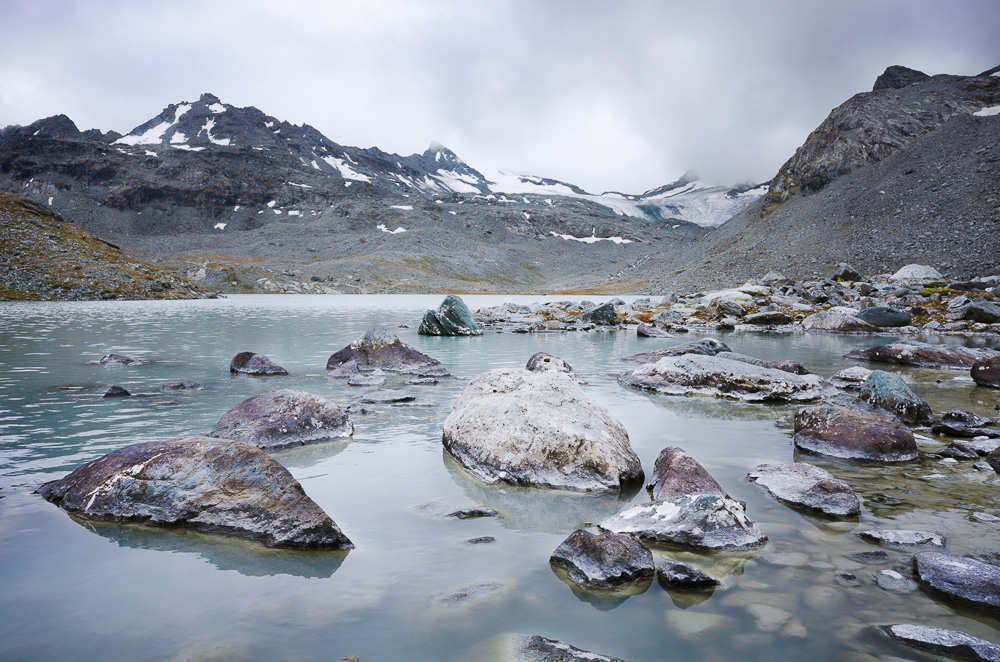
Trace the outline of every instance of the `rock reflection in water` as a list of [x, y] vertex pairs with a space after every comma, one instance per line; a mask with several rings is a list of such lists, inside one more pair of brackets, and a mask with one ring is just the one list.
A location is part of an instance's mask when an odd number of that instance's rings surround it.
[[631, 597], [645, 593], [653, 583], [655, 577], [649, 577], [644, 580], [636, 582], [612, 589], [598, 590], [587, 589], [569, 579], [567, 570], [553, 566], [549, 566], [553, 573], [570, 588], [576, 598], [600, 611], [610, 611], [618, 607]]
[[155, 550], [164, 552], [194, 554], [210, 563], [220, 570], [234, 570], [244, 576], [257, 577], [287, 575], [308, 578], [329, 578], [341, 567], [349, 552], [337, 551], [282, 550], [268, 548], [258, 543], [231, 537], [215, 536], [179, 529], [158, 528], [135, 524], [121, 524], [86, 521], [71, 516], [72, 521], [124, 548]]

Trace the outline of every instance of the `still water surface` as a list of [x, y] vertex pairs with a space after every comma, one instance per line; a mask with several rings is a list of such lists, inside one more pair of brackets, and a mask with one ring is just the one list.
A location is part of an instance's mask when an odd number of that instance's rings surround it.
[[[968, 519], [973, 510], [1000, 515], [995, 479], [963, 463], [952, 469], [929, 457], [897, 467], [867, 467], [798, 456], [790, 439], [791, 407], [642, 394], [616, 385], [624, 356], [693, 339], [638, 339], [633, 332], [528, 335], [490, 334], [477, 338], [427, 338], [415, 334], [422, 312], [439, 304], [441, 296], [250, 296], [183, 302], [0, 303], [0, 660], [333, 660], [353, 654], [366, 661], [494, 659], [494, 642], [505, 633], [537, 634], [629, 660], [812, 659], [873, 659], [910, 656], [871, 631], [871, 623], [911, 622], [960, 630], [998, 642], [1000, 621], [938, 602], [918, 590], [904, 595], [879, 589], [870, 573], [909, 565], [909, 554], [889, 550], [890, 562], [867, 567], [844, 555], [872, 549], [853, 534], [870, 528], [916, 528], [944, 533], [951, 553], [997, 553], [1000, 528]], [[688, 450], [736, 499], [742, 499], [771, 542], [754, 553], [705, 555], [656, 549], [655, 559], [680, 558], [721, 578], [724, 584], [708, 598], [665, 591], [654, 582], [643, 594], [611, 598], [575, 591], [548, 567], [548, 556], [571, 531], [647, 498], [645, 491], [620, 499], [481, 485], [443, 456], [440, 440], [442, 424], [466, 379], [493, 368], [522, 366], [538, 350], [565, 358], [588, 382], [584, 389], [623, 422], [648, 476], [659, 450], [671, 444]], [[355, 418], [354, 440], [276, 455], [353, 541], [357, 549], [345, 554], [269, 550], [253, 543], [192, 533], [76, 521], [34, 493], [38, 486], [114, 449], [136, 442], [207, 433], [224, 412], [244, 399], [273, 388], [302, 388], [345, 406], [362, 391], [324, 376], [325, 359], [378, 323], [390, 327], [404, 342], [442, 361], [456, 378], [416, 388], [416, 406], [380, 408], [376, 416]], [[807, 459], [852, 484], [865, 503], [859, 522], [831, 523], [786, 509], [744, 478], [758, 463]], [[888, 342], [887, 338], [735, 333], [716, 335], [734, 350], [767, 359], [791, 358], [826, 376], [850, 364], [841, 357], [855, 347]], [[937, 413], [956, 406], [993, 416], [997, 393], [969, 385], [953, 372], [898, 369]], [[228, 360], [244, 349], [263, 353], [293, 373], [289, 378], [231, 377]], [[467, 505], [495, 508], [502, 518], [460, 521], [439, 516]], [[111, 351], [155, 362], [131, 369], [87, 364]], [[207, 391], [163, 394], [157, 387], [171, 381], [200, 381]], [[541, 298], [467, 296], [470, 308]], [[125, 387], [134, 398], [103, 400], [101, 396], [112, 383]], [[921, 451], [939, 451], [949, 440], [923, 436]], [[857, 575], [858, 587], [837, 583], [840, 571]], [[927, 481], [919, 477], [941, 472], [947, 480]], [[899, 503], [879, 503], [878, 492]], [[490, 535], [492, 543], [467, 542]]]

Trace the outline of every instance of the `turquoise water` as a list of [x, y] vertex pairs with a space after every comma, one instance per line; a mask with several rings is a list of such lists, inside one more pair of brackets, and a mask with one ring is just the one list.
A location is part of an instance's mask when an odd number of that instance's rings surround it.
[[[506, 633], [537, 634], [629, 660], [718, 660], [771, 658], [875, 659], [910, 655], [872, 632], [871, 623], [912, 622], [956, 629], [998, 642], [998, 620], [943, 604], [918, 591], [900, 596], [877, 587], [870, 572], [908, 564], [909, 554], [889, 550], [890, 563], [866, 567], [843, 555], [872, 549], [852, 532], [872, 528], [919, 528], [942, 532], [952, 553], [995, 553], [1000, 530], [968, 520], [973, 510], [1000, 515], [996, 486], [966, 462], [953, 469], [926, 458], [898, 467], [863, 467], [808, 458], [851, 484], [865, 501], [859, 522], [829, 523], [786, 509], [744, 478], [755, 464], [797, 460], [787, 425], [795, 408], [648, 395], [617, 386], [621, 357], [688, 339], [637, 339], [633, 333], [490, 334], [477, 338], [426, 338], [415, 334], [422, 311], [440, 304], [441, 296], [244, 296], [216, 300], [177, 302], [0, 303], [0, 660], [329, 660], [354, 654], [364, 661], [494, 659], [494, 640]], [[702, 463], [733, 496], [743, 501], [771, 541], [755, 553], [704, 555], [656, 549], [653, 556], [686, 560], [721, 578], [724, 584], [709, 597], [666, 592], [655, 583], [638, 596], [612, 598], [575, 591], [548, 567], [548, 556], [570, 531], [647, 498], [644, 492], [623, 499], [486, 486], [474, 481], [441, 453], [441, 426], [466, 379], [492, 368], [522, 366], [537, 350], [563, 357], [588, 381], [585, 390], [623, 422], [648, 475], [661, 448], [680, 445]], [[353, 440], [276, 455], [357, 545], [349, 554], [276, 551], [243, 541], [191, 533], [76, 521], [34, 493], [38, 486], [114, 449], [136, 442], [208, 432], [229, 407], [270, 388], [302, 388], [345, 406], [361, 391], [323, 374], [327, 357], [376, 324], [385, 324], [405, 342], [443, 362], [457, 379], [415, 388], [415, 406], [380, 408], [374, 417], [356, 417]], [[852, 364], [841, 357], [853, 348], [886, 342], [885, 338], [733, 333], [716, 335], [735, 350], [763, 358], [792, 358], [827, 376]], [[958, 406], [992, 416], [998, 392], [971, 386], [951, 371], [898, 369], [937, 412]], [[263, 353], [293, 373], [289, 378], [231, 377], [228, 360], [244, 349]], [[460, 521], [439, 516], [467, 505], [495, 508], [502, 518]], [[155, 361], [150, 365], [130, 368], [90, 365], [109, 351]], [[198, 381], [205, 391], [164, 395], [157, 387], [170, 381]], [[543, 298], [467, 296], [470, 307]], [[126, 387], [135, 397], [109, 400], [100, 398], [112, 383]], [[919, 441], [922, 451], [940, 450], [948, 440], [928, 435]], [[847, 588], [836, 582], [836, 572], [853, 572], [861, 585]], [[885, 506], [872, 497], [887, 493], [901, 503]], [[950, 480], [930, 482], [919, 477], [943, 472]], [[486, 536], [495, 542], [471, 545], [468, 540]]]

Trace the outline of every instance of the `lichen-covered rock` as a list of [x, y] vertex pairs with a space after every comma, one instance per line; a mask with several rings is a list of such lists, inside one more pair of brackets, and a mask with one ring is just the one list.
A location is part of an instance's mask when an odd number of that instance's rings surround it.
[[1000, 388], [1000, 353], [996, 356], [982, 359], [974, 363], [971, 368], [971, 375], [976, 384], [989, 387]]
[[897, 642], [919, 651], [956, 659], [969, 660], [976, 662], [1000, 662], [1000, 646], [962, 632], [927, 626], [908, 624], [877, 625], [877, 629], [891, 639]]
[[995, 611], [1000, 609], [1000, 567], [966, 557], [935, 551], [915, 553], [913, 560], [915, 577], [922, 588], [962, 603]]
[[582, 491], [617, 492], [624, 486], [642, 480], [644, 475], [638, 458], [632, 449], [625, 428], [603, 407], [588, 397], [570, 374], [556, 371], [535, 372], [524, 369], [504, 369], [487, 372], [473, 379], [458, 398], [444, 425], [443, 444], [446, 451], [471, 474], [486, 482]]
[[278, 365], [265, 356], [249, 351], [245, 351], [240, 353], [233, 357], [230, 364], [230, 372], [233, 374], [242, 374], [260, 376], [284, 376], [289, 374], [284, 368]]
[[858, 399], [890, 412], [894, 414], [906, 423], [925, 424], [933, 423], [934, 419], [930, 406], [910, 389], [899, 375], [879, 370], [875, 370], [867, 377], [860, 390]]
[[780, 502], [792, 507], [823, 514], [829, 517], [844, 518], [858, 517], [860, 513], [860, 501], [851, 487], [828, 472], [818, 467], [804, 463], [760, 464], [748, 473], [748, 479], [764, 488]]
[[960, 368], [969, 369], [979, 360], [996, 356], [1000, 356], [1000, 352], [994, 350], [964, 347], [952, 345], [935, 345], [914, 341], [899, 341], [862, 350], [855, 350], [845, 355], [847, 359], [929, 367]]
[[247, 399], [225, 413], [210, 434], [211, 437], [230, 439], [245, 442], [269, 452], [310, 444], [344, 439], [353, 436], [354, 427], [347, 414], [331, 401], [301, 390], [291, 389], [283, 389], [269, 392]]
[[654, 500], [691, 495], [715, 495], [723, 497], [729, 496], [705, 468], [686, 452], [678, 447], [667, 447], [662, 450], [655, 461], [653, 476], [648, 487]]
[[837, 403], [825, 403], [798, 410], [795, 417], [794, 445], [803, 450], [833, 457], [882, 462], [897, 462], [911, 460], [917, 458], [917, 447], [911, 430], [893, 414], [864, 403], [853, 405]]
[[436, 377], [449, 376], [448, 372], [439, 361], [416, 350], [403, 343], [392, 333], [383, 327], [375, 327], [366, 331], [362, 337], [329, 357], [326, 367], [328, 372], [337, 370], [341, 365], [353, 360], [361, 372], [370, 371], [379, 368], [387, 372]]
[[706, 573], [688, 564], [679, 561], [667, 560], [656, 567], [657, 578], [660, 584], [666, 588], [678, 590], [702, 590], [717, 587], [721, 582]]
[[696, 354], [714, 356], [721, 352], [730, 352], [730, 348], [720, 341], [712, 338], [703, 338], [701, 340], [633, 355], [622, 360], [637, 363], [651, 363], [667, 356], [681, 356], [687, 354]]
[[715, 356], [687, 354], [680, 356], [667, 356], [655, 362], [641, 365], [620, 375], [618, 380], [622, 385], [668, 395], [704, 395], [750, 401], [812, 401], [835, 393], [834, 387], [817, 375], [801, 375]]
[[611, 589], [634, 583], [650, 580], [656, 573], [650, 549], [630, 535], [607, 532], [592, 533], [581, 528], [570, 534], [555, 550], [549, 560], [549, 564], [566, 570], [568, 579], [581, 586], [591, 589]]
[[748, 517], [743, 504], [730, 498], [716, 495], [692, 495], [671, 498], [633, 506], [601, 523], [601, 528], [619, 533], [631, 533], [648, 542], [705, 551], [732, 551], [756, 548], [764, 544], [767, 538], [752, 519]]
[[890, 307], [884, 306], [874, 306], [860, 311], [857, 315], [857, 317], [870, 324], [880, 327], [901, 327], [908, 326], [913, 322], [910, 313]]
[[805, 318], [802, 323], [803, 330], [824, 331], [846, 333], [871, 333], [879, 331], [878, 327], [858, 317], [853, 310], [835, 308], [815, 313]]
[[436, 310], [427, 310], [418, 329], [418, 334], [434, 336], [467, 336], [482, 335], [471, 312], [461, 298], [456, 295], [449, 294]]
[[533, 372], [553, 371], [566, 373], [571, 375], [575, 375], [575, 371], [567, 362], [562, 359], [543, 352], [539, 352], [530, 357], [525, 367], [526, 370]]
[[324, 511], [306, 495], [301, 486], [286, 469], [261, 450], [248, 444], [205, 437], [183, 437], [128, 446], [83, 465], [62, 479], [44, 485], [39, 492], [43, 497], [81, 519], [141, 523], [156, 526], [176, 526], [258, 540], [269, 546], [316, 549], [349, 549], [354, 546]]

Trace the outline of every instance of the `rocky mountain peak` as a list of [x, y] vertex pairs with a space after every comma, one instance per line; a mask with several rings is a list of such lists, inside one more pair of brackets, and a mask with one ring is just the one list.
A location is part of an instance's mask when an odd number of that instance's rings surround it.
[[873, 91], [884, 89], [898, 89], [903, 88], [930, 78], [930, 76], [920, 71], [912, 69], [899, 65], [893, 65], [888, 67], [876, 80], [873, 87]]

